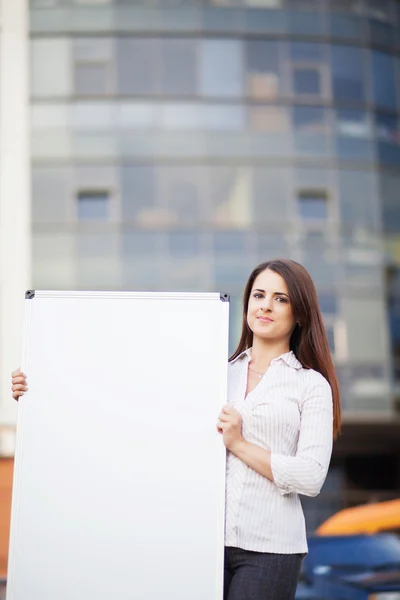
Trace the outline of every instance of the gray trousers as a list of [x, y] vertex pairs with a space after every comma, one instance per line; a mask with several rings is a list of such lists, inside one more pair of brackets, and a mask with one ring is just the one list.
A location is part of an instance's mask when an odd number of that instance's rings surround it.
[[224, 600], [293, 600], [295, 596], [301, 565], [304, 554], [281, 554], [254, 552], [232, 547], [225, 547], [224, 589]]

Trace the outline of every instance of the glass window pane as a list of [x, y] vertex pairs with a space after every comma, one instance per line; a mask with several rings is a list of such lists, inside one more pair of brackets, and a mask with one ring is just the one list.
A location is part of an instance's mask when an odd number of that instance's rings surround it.
[[243, 95], [243, 74], [242, 51], [242, 43], [238, 41], [228, 40], [202, 40], [200, 47], [200, 91], [202, 95], [208, 96], [217, 95], [215, 96], [235, 97]]
[[376, 105], [387, 108], [396, 109], [396, 94], [394, 74], [394, 59], [388, 54], [376, 51], [372, 51], [371, 54], [372, 73], [373, 87], [373, 100]]
[[344, 13], [343, 15], [339, 14], [334, 14], [330, 15], [330, 27], [331, 35], [339, 38], [360, 40], [366, 38], [365, 27], [365, 21], [358, 17], [354, 17]]
[[110, 87], [109, 84], [108, 65], [105, 63], [76, 63], [74, 68], [75, 84], [75, 90], [78, 95], [102, 95], [107, 93]]
[[180, 231], [178, 232], [171, 232], [168, 237], [169, 254], [174, 258], [188, 258], [197, 256], [201, 251], [201, 235], [198, 233], [193, 231], [185, 232]]
[[289, 114], [286, 108], [282, 108], [273, 106], [248, 106], [248, 116], [250, 124], [252, 130], [267, 132], [289, 132]]
[[394, 43], [396, 32], [395, 28], [388, 24], [379, 22], [375, 20], [370, 20], [369, 25], [371, 41], [372, 44], [387, 46], [390, 46]]
[[376, 230], [379, 226], [380, 221], [379, 210], [379, 201], [378, 179], [377, 174], [373, 172], [354, 170], [343, 170], [338, 171], [337, 177], [339, 190], [339, 198], [340, 216], [343, 223], [367, 228], [369, 230]]
[[86, 191], [78, 192], [78, 220], [106, 220], [109, 216], [109, 196], [108, 192]]
[[[382, 173], [380, 177], [380, 197], [382, 205], [382, 215], [384, 230], [387, 232], [394, 232], [398, 233], [400, 229], [399, 192], [400, 186], [400, 176]], [[400, 298], [400, 277], [397, 275], [397, 297]]]
[[376, 130], [376, 134], [378, 139], [384, 141], [396, 143], [400, 140], [399, 136], [400, 134], [398, 121], [397, 117], [395, 117], [388, 115], [377, 113], [375, 116]]
[[297, 132], [310, 133], [326, 132], [327, 129], [326, 124], [326, 110], [322, 107], [300, 106], [294, 106], [292, 110], [292, 123], [294, 128]]
[[157, 89], [157, 74], [159, 70], [159, 51], [158, 40], [152, 39], [140, 39], [118, 38], [117, 43], [117, 57], [118, 89], [121, 94], [154, 94]]
[[311, 190], [305, 190], [298, 193], [298, 205], [300, 217], [307, 220], [309, 219], [324, 220], [328, 217], [328, 209], [327, 194], [325, 191]]
[[209, 168], [207, 185], [207, 199], [209, 203], [211, 213], [208, 219], [217, 226], [228, 227], [228, 226], [245, 228], [250, 226], [253, 220], [251, 200], [251, 173], [249, 168], [239, 168], [220, 166], [213, 166]]
[[307, 68], [295, 68], [293, 71], [293, 89], [296, 94], [302, 94], [321, 95], [321, 81], [320, 74], [319, 70], [315, 69]]
[[365, 87], [363, 61], [364, 53], [362, 49], [355, 47], [332, 45], [332, 84], [333, 94], [336, 101], [351, 102], [365, 102]]
[[280, 43], [275, 41], [253, 40], [248, 40], [245, 44], [246, 78], [246, 83], [247, 91], [252, 98], [276, 99], [281, 92], [280, 85], [281, 80], [279, 51]]
[[372, 139], [372, 125], [370, 119], [369, 114], [363, 111], [348, 109], [341, 109], [336, 111], [335, 127], [336, 133], [336, 151], [338, 155], [343, 158], [355, 158], [369, 160], [373, 160], [375, 155], [374, 150], [374, 143]]
[[391, 0], [365, 0], [365, 11], [367, 16], [373, 19], [383, 22], [392, 22], [394, 15], [394, 5]]
[[378, 139], [378, 160], [383, 164], [395, 165], [396, 166], [400, 165], [400, 130], [398, 120], [398, 118], [383, 114], [375, 114], [375, 121], [376, 135]]
[[322, 43], [305, 42], [294, 41], [290, 43], [290, 54], [292, 61], [297, 62], [313, 62], [318, 63], [322, 62], [326, 59], [327, 45]]
[[155, 168], [150, 165], [123, 165], [120, 170], [122, 197], [122, 219], [125, 221], [134, 220], [138, 220], [138, 222], [151, 224], [153, 219], [157, 224], [156, 197], [156, 179]]
[[[311, 3], [315, 5], [315, 10], [308, 12], [310, 11], [293, 10], [292, 6], [288, 13], [289, 28], [291, 33], [303, 35], [326, 35], [327, 26], [326, 15], [318, 11], [320, 4], [320, 2]], [[292, 4], [294, 9], [301, 8], [299, 0], [295, 0]]]
[[353, 109], [338, 109], [336, 112], [336, 130], [338, 134], [358, 138], [369, 138], [372, 134], [372, 128], [369, 116], [367, 112]]
[[246, 117], [245, 108], [242, 106], [228, 106], [220, 104], [222, 105], [202, 105], [201, 109], [202, 117], [202, 127], [207, 130], [212, 130], [239, 131], [245, 129], [246, 121]]
[[360, 15], [362, 11], [362, 3], [358, 0], [327, 0], [327, 4], [329, 11], [336, 11], [345, 14], [351, 14], [351, 13], [355, 14]]
[[280, 168], [256, 167], [253, 171], [253, 182], [252, 186], [254, 214], [255, 214], [257, 223], [261, 223], [273, 227], [276, 225], [286, 225], [288, 218], [288, 197], [289, 199], [288, 187], [291, 173], [291, 169]]
[[335, 315], [337, 312], [337, 299], [335, 295], [331, 293], [319, 292], [318, 297], [320, 307], [323, 314], [330, 315]]
[[229, 255], [233, 254], [238, 255], [242, 255], [246, 253], [247, 247], [247, 234], [241, 232], [227, 231], [225, 232], [218, 232], [213, 235], [213, 252], [217, 255]]
[[197, 48], [195, 40], [179, 39], [164, 39], [160, 41], [160, 61], [161, 65], [160, 82], [160, 91], [163, 93], [176, 95], [183, 94], [196, 94], [197, 74], [196, 56]]
[[69, 38], [56, 37], [56, 38], [33, 39], [31, 42], [31, 59], [32, 63], [31, 76], [31, 89], [33, 97], [67, 97], [73, 94], [73, 83], [71, 69], [71, 43]]
[[[245, 31], [252, 33], [262, 33], [263, 35], [267, 32], [271, 32], [275, 35], [287, 32], [287, 21], [285, 11], [277, 9], [279, 10], [269, 9], [271, 10], [258, 9], [254, 7], [249, 8], [251, 9], [245, 10], [244, 19], [244, 23]], [[283, 1], [279, 0], [281, 5]]]

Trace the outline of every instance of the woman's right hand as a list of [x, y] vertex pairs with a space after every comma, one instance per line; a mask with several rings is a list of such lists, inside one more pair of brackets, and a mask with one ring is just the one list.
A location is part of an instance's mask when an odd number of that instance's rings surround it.
[[26, 379], [26, 375], [19, 370], [21, 369], [16, 369], [12, 374], [12, 396], [17, 402], [21, 396], [28, 390], [26, 383], [27, 383]]

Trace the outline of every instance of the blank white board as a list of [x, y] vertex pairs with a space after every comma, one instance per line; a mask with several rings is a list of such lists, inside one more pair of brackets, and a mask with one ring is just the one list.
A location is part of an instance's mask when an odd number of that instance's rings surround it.
[[182, 294], [83, 292], [36, 292], [27, 300], [22, 369], [27, 375], [29, 392], [20, 400], [12, 509], [7, 600], [221, 600], [223, 581], [225, 450], [216, 426], [218, 414], [226, 399], [229, 301], [219, 294]]

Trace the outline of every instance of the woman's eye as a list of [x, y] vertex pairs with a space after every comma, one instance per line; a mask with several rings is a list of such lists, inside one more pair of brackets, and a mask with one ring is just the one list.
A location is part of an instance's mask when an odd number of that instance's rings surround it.
[[276, 298], [279, 302], [286, 303], [287, 303], [287, 299], [282, 297], [278, 297]]
[[254, 298], [259, 299], [263, 297], [262, 294], [256, 293], [253, 295]]

